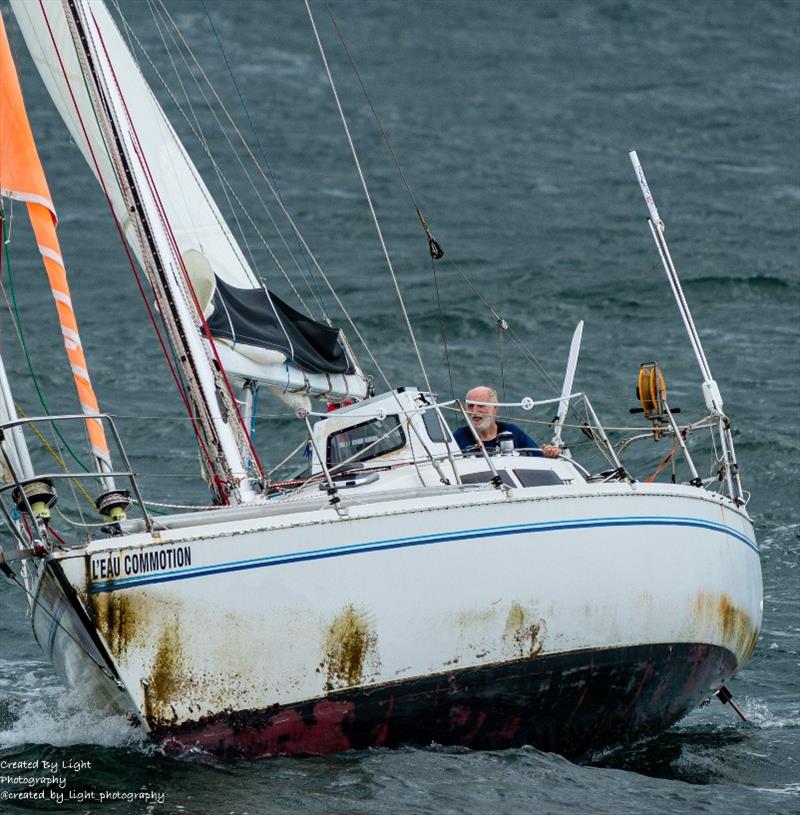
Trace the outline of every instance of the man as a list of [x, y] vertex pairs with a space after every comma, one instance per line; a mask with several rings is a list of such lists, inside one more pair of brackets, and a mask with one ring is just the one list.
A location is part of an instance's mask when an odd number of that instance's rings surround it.
[[[538, 445], [520, 428], [514, 424], [497, 421], [497, 392], [488, 386], [477, 386], [466, 393], [466, 404], [468, 416], [488, 453], [494, 451], [498, 445], [497, 435], [505, 431], [513, 433], [513, 448], [539, 450]], [[455, 430], [454, 437], [462, 451], [474, 446], [478, 443], [468, 425]], [[558, 457], [561, 451], [557, 445], [545, 444], [540, 450], [545, 457]]]

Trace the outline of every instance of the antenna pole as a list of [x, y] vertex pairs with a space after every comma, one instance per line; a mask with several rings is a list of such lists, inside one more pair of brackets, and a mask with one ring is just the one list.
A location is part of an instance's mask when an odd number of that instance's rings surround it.
[[717, 420], [724, 462], [725, 476], [731, 498], [738, 504], [744, 503], [740, 477], [736, 461], [729, 421], [723, 410], [723, 402], [719, 388], [711, 373], [700, 339], [664, 236], [665, 226], [660, 217], [636, 151], [630, 151], [629, 155], [649, 213], [648, 222], [670, 285], [700, 368], [703, 378], [702, 390], [705, 403], [712, 416]]

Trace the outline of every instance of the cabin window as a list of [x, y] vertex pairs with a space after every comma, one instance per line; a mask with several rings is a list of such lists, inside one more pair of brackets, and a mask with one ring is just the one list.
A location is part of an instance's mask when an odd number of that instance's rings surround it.
[[330, 467], [345, 461], [365, 461], [400, 449], [406, 445], [406, 438], [397, 415], [390, 415], [382, 419], [375, 419], [334, 432], [327, 438], [327, 462]]
[[[460, 475], [462, 484], [471, 484], [490, 483], [495, 475], [489, 470]], [[505, 470], [499, 469], [497, 474], [501, 477], [502, 483], [510, 487], [516, 487], [516, 484]]]
[[447, 426], [443, 419], [435, 408], [424, 410], [422, 414], [427, 433], [432, 443], [443, 443], [451, 441]]
[[534, 469], [515, 469], [514, 472], [523, 487], [536, 487], [563, 484], [563, 480], [552, 470]]

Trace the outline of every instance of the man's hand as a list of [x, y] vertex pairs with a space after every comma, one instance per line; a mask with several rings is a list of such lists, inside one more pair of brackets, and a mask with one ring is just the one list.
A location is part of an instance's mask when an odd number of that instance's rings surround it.
[[561, 455], [561, 450], [559, 446], [552, 444], [545, 444], [542, 448], [543, 456], [550, 458], [555, 458]]

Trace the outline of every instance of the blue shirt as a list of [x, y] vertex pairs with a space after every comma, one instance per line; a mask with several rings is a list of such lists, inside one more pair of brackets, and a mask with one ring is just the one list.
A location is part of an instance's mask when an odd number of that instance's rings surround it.
[[[496, 422], [498, 435], [503, 432], [511, 432], [513, 436], [513, 445], [515, 449], [526, 448], [531, 448], [536, 451], [528, 454], [533, 456], [541, 455], [538, 446], [531, 437], [515, 424]], [[465, 426], [457, 429], [454, 433], [454, 438], [462, 451], [473, 446], [477, 447], [477, 442], [469, 427]], [[497, 437], [482, 443], [488, 452], [492, 452], [499, 446]]]

